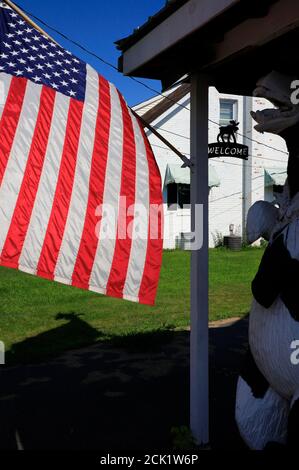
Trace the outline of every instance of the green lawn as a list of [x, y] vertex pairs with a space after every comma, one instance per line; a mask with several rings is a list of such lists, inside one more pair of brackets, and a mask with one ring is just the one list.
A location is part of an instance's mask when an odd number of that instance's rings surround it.
[[[189, 281], [190, 253], [181, 251], [165, 251], [156, 307], [150, 307], [103, 296], [38, 278], [5, 268], [0, 268], [0, 340], [4, 341], [6, 346], [8, 362], [23, 361], [44, 358], [68, 349], [91, 343], [98, 340], [112, 339], [177, 328], [186, 327], [189, 322]], [[263, 253], [262, 249], [247, 248], [239, 252], [232, 252], [224, 249], [210, 250], [210, 319], [214, 320], [245, 315], [249, 311], [251, 295], [250, 284]]]

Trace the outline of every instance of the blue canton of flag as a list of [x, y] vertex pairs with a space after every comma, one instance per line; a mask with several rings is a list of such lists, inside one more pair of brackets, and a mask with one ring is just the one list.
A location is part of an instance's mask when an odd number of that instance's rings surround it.
[[24, 77], [32, 81], [36, 84], [45, 85], [67, 96], [83, 101], [85, 97], [86, 83], [86, 64], [36, 30], [31, 27], [15, 12], [4, 3], [0, 1], [0, 72], [4, 72], [17, 77]]

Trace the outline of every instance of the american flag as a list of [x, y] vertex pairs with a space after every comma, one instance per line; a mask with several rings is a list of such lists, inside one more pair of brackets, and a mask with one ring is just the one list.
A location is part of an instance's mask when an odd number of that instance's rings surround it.
[[160, 174], [151, 148], [140, 123], [131, 112], [118, 90], [91, 67], [41, 33], [5, 3], [0, 2], [0, 264], [46, 278], [111, 296], [149, 304], [154, 304], [158, 283], [162, 251], [162, 200]]

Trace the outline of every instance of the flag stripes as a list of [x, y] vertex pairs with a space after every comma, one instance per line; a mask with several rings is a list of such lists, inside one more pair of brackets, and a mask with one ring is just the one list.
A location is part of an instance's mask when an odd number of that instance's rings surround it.
[[96, 126], [94, 146], [91, 167], [91, 172], [89, 186], [89, 194], [84, 227], [78, 254], [72, 278], [72, 284], [78, 287], [89, 288], [89, 275], [93, 266], [98, 240], [96, 230], [96, 226], [99, 220], [96, 214], [96, 210], [99, 205], [103, 203], [103, 199], [105, 183], [105, 178], [108, 156], [109, 134], [111, 115], [110, 108], [111, 104], [109, 83], [101, 76], [99, 78], [99, 109]]
[[[120, 192], [120, 197], [125, 199], [120, 199], [119, 214], [117, 224], [118, 237], [117, 236], [113, 259], [107, 284], [107, 294], [116, 297], [122, 297], [127, 271], [132, 241], [130, 227], [132, 226], [133, 216], [128, 214], [128, 208], [133, 206], [135, 202], [136, 159], [136, 149], [132, 121], [126, 104], [122, 96], [118, 92], [122, 111], [123, 126], [127, 130], [123, 134], [123, 147], [122, 170]], [[125, 228], [129, 236], [126, 236], [126, 233], [119, 233]]]
[[35, 129], [21, 187], [18, 195], [18, 199], [16, 205], [11, 221], [6, 240], [2, 252], [3, 259], [9, 259], [10, 263], [14, 264], [18, 264], [20, 254], [28, 228], [39, 183], [48, 141], [55, 98], [55, 92], [51, 89], [44, 87], [41, 93], [39, 112], [37, 118]]
[[5, 98], [5, 93], [7, 89], [8, 94], [2, 114], [0, 124], [0, 137], [1, 135], [0, 144], [0, 186], [2, 181], [4, 173], [10, 153], [12, 145], [14, 139], [20, 116], [22, 110], [22, 106], [26, 88], [26, 80], [12, 77], [8, 87], [7, 75], [3, 73], [4, 77], [3, 88], [2, 90], [4, 94], [3, 98]]
[[[96, 228], [98, 235], [98, 243], [89, 283], [90, 289], [100, 293], [106, 294], [106, 289], [111, 267], [116, 244], [117, 230], [116, 222], [118, 217], [119, 205], [119, 198], [121, 183], [121, 179], [123, 151], [123, 136], [124, 130], [123, 126], [121, 105], [118, 93], [114, 85], [109, 84], [110, 90], [111, 107], [110, 108], [111, 114], [110, 131], [108, 149], [108, 156], [106, 169], [104, 193], [103, 198], [103, 207], [111, 209], [108, 214], [105, 213], [105, 220], [100, 219]], [[99, 210], [96, 216], [100, 216]], [[107, 230], [109, 230], [109, 234], [107, 237]], [[114, 214], [116, 218], [114, 221]]]
[[149, 174], [146, 150], [142, 134], [137, 121], [135, 117], [130, 113], [131, 120], [132, 120], [135, 139], [136, 154], [140, 157], [136, 159], [136, 188], [135, 203], [132, 214], [133, 218], [132, 226], [132, 230], [135, 236], [132, 237], [132, 245], [129, 260], [128, 268], [124, 290], [124, 297], [129, 300], [138, 297], [140, 285], [144, 268], [147, 246], [147, 238], [149, 221]]
[[78, 131], [81, 127], [83, 111], [83, 103], [70, 99], [64, 145], [62, 153], [56, 189], [51, 212], [43, 245], [37, 268], [37, 275], [51, 279], [54, 279], [54, 273], [62, 240], [67, 218], [68, 210], [72, 193], [73, 184], [76, 165], [80, 134]]
[[161, 267], [162, 247], [161, 239], [163, 231], [163, 212], [161, 188], [161, 182], [160, 173], [149, 142], [140, 123], [138, 123], [143, 137], [147, 156], [149, 172], [149, 178], [148, 185], [150, 193], [150, 206], [149, 229], [147, 243], [147, 249], [145, 265], [139, 292], [139, 302], [151, 304], [155, 301], [158, 284], [151, 281], [154, 279], [159, 279], [160, 271]]
[[[31, 83], [21, 78], [16, 80], [21, 80], [26, 89], [22, 110], [17, 105], [12, 112], [12, 122], [18, 120], [18, 124], [13, 141], [11, 141], [11, 148], [7, 150], [7, 156], [8, 160], [6, 166], [3, 170], [3, 177], [0, 189], [0, 244], [1, 262], [7, 266], [15, 267], [10, 259], [3, 256], [3, 248], [15, 209], [21, 188], [34, 134], [39, 108], [40, 97], [42, 88]], [[8, 100], [14, 100], [10, 95], [15, 92], [14, 88], [11, 86], [9, 93]]]
[[91, 162], [93, 150], [97, 117], [99, 102], [99, 84], [98, 75], [91, 67], [87, 66], [87, 73], [88, 77], [87, 82], [86, 97], [83, 110], [83, 117], [81, 126], [79, 143], [73, 188], [67, 219], [62, 242], [55, 270], [54, 279], [60, 282], [71, 284], [72, 276], [80, 244], [85, 218], [88, 199], [90, 174], [91, 170]]
[[61, 156], [65, 137], [67, 123], [68, 107], [67, 99], [60, 94], [56, 94], [49, 138], [40, 180], [35, 200], [30, 222], [19, 261], [19, 265], [31, 273], [36, 274], [38, 263], [51, 213], [59, 169]]
[[13, 77], [10, 75], [3, 73], [2, 78], [0, 84], [0, 121], [1, 123], [1, 118], [2, 116], [5, 104], [7, 101], [7, 99], [10, 87], [12, 80]]
[[[162, 249], [161, 228], [157, 240], [149, 240], [150, 228], [150, 202], [162, 204], [160, 176], [153, 155], [142, 128], [115, 87], [87, 65], [87, 82], [85, 102], [79, 101], [61, 94], [43, 85], [33, 84], [30, 80], [14, 77], [9, 81], [4, 73], [9, 88], [0, 121], [3, 139], [0, 145], [0, 264], [68, 284], [116, 297], [150, 304], [154, 303], [158, 280]], [[110, 215], [102, 213], [101, 207], [113, 209]]]

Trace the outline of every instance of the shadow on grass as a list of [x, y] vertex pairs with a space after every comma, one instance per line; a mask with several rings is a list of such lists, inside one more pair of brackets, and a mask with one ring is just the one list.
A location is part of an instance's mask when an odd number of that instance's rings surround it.
[[[24, 449], [40, 450], [44, 449], [120, 451], [124, 453], [131, 451], [149, 452], [171, 450], [173, 445], [172, 428], [180, 429], [189, 424], [189, 332], [166, 330], [114, 338], [83, 348], [66, 352], [50, 361], [10, 367], [5, 366], [0, 369], [0, 449], [15, 449], [21, 445]], [[235, 392], [238, 374], [246, 351], [248, 321], [244, 319], [229, 325], [210, 329], [210, 416], [212, 449], [239, 450], [244, 448], [234, 421]], [[68, 334], [92, 342], [97, 340], [99, 333], [85, 323], [82, 317], [73, 313], [62, 317], [69, 322], [46, 333], [19, 343], [14, 348], [16, 356], [30, 357], [30, 348], [41, 348], [41, 342], [57, 342], [61, 345]]]
[[41, 361], [54, 356], [64, 351], [67, 345], [71, 344], [70, 348], [73, 348], [86, 345], [93, 343], [99, 339], [99, 332], [82, 319], [82, 314], [70, 313], [58, 313], [55, 318], [57, 320], [66, 320], [67, 323], [32, 337], [27, 338], [23, 341], [13, 344], [11, 348], [6, 355], [6, 364], [9, 365], [18, 363], [22, 364], [34, 361]]
[[125, 335], [118, 335], [108, 336], [94, 328], [83, 319], [84, 315], [72, 312], [70, 313], [58, 313], [55, 317], [56, 320], [66, 320], [67, 323], [32, 337], [27, 338], [23, 341], [13, 344], [11, 348], [6, 354], [6, 364], [9, 365], [33, 363], [44, 361], [63, 353], [68, 350], [91, 345], [99, 341], [102, 343], [107, 343], [116, 348], [121, 348], [125, 349], [129, 352], [140, 352], [157, 351], [161, 345], [166, 343], [172, 340], [174, 332], [169, 325], [157, 330], [149, 331], [145, 332], [129, 333]]

